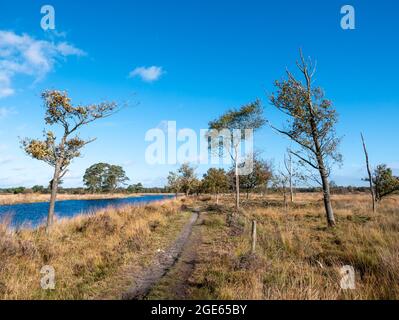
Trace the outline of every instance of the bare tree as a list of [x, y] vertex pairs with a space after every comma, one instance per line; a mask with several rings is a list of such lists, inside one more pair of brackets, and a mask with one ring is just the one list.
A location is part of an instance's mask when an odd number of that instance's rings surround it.
[[286, 212], [287, 212], [288, 207], [287, 194], [287, 186], [289, 183], [289, 178], [287, 174], [288, 173], [283, 172], [283, 170], [278, 170], [276, 175], [273, 176], [273, 188], [274, 188], [283, 195], [283, 205]]
[[369, 163], [369, 158], [365, 142], [364, 138], [362, 133], [361, 132], [361, 136], [363, 147], [363, 148], [365, 155], [366, 164], [368, 175], [368, 179], [370, 188], [370, 192], [372, 200], [372, 204], [373, 212], [374, 214], [376, 211], [376, 199], [375, 192], [373, 184], [372, 174]]
[[328, 225], [335, 226], [335, 220], [333, 210], [331, 203], [330, 188], [328, 179], [331, 168], [331, 161], [341, 162], [342, 158], [337, 149], [340, 139], [336, 137], [335, 130], [335, 125], [337, 121], [337, 114], [330, 101], [324, 98], [324, 93], [322, 89], [318, 87], [313, 87], [313, 79], [316, 69], [311, 60], [306, 60], [300, 50], [300, 61], [296, 63], [298, 68], [304, 79], [304, 83], [296, 79], [292, 73], [287, 70], [287, 79], [274, 82], [278, 91], [270, 96], [270, 103], [287, 116], [288, 127], [279, 129], [271, 125], [273, 129], [297, 143], [301, 148], [297, 151], [290, 152], [299, 159], [299, 163], [310, 168], [317, 171], [319, 176], [316, 181], [322, 186], [324, 203]]
[[61, 180], [67, 172], [67, 169], [73, 159], [80, 156], [81, 149], [86, 145], [96, 139], [84, 140], [80, 139], [78, 135], [71, 137], [74, 134], [82, 127], [96, 120], [107, 117], [115, 113], [119, 109], [115, 103], [107, 103], [95, 104], [87, 106], [72, 106], [71, 101], [67, 93], [55, 90], [43, 92], [42, 97], [46, 109], [45, 120], [46, 125], [60, 125], [62, 129], [62, 137], [57, 145], [55, 134], [51, 131], [44, 131], [45, 140], [39, 140], [26, 138], [20, 142], [24, 150], [32, 158], [46, 162], [54, 168], [53, 178], [51, 181], [51, 196], [46, 229], [49, 234], [54, 218], [54, 211], [58, 188]]

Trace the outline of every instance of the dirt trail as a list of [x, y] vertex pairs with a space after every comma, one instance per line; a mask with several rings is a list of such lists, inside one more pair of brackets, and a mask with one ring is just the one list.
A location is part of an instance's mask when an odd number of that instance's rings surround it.
[[[187, 250], [187, 248], [192, 246], [193, 240], [191, 236], [194, 224], [198, 221], [201, 220], [199, 210], [194, 211], [188, 223], [185, 225], [176, 241], [166, 250], [160, 253], [150, 267], [144, 271], [136, 279], [135, 284], [122, 295], [122, 299], [127, 300], [134, 300], [145, 299], [151, 291], [167, 274], [174, 267], [181, 256], [185, 259], [188, 257], [188, 261], [192, 255], [192, 262], [194, 258], [194, 250]], [[179, 281], [174, 288], [175, 293], [179, 292], [179, 295], [185, 292], [185, 281]], [[179, 271], [179, 276], [181, 272], [180, 280], [187, 279], [189, 272], [191, 275], [189, 264], [188, 267]]]
[[203, 220], [206, 213], [201, 213], [197, 221], [193, 226], [192, 232], [184, 247], [180, 256], [173, 267], [165, 275], [150, 291], [147, 297], [149, 299], [161, 300], [166, 299], [181, 300], [190, 299], [190, 289], [192, 285], [191, 278], [192, 275], [195, 270], [196, 266], [199, 262], [200, 256], [199, 252], [203, 239], [202, 231], [203, 227]]

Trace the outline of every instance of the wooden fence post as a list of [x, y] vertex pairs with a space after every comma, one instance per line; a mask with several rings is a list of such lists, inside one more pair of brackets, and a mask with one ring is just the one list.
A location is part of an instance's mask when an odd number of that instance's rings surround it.
[[252, 239], [251, 250], [251, 254], [255, 254], [256, 250], [257, 231], [256, 225], [256, 221], [254, 219], [252, 222]]

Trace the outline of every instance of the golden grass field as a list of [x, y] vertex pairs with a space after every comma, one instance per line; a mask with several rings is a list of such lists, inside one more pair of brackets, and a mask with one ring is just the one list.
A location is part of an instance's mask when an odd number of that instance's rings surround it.
[[[238, 231], [226, 225], [224, 215], [232, 201], [225, 199], [221, 208], [209, 212], [204, 223], [207, 227], [203, 229], [203, 242], [199, 249], [199, 263], [191, 276], [192, 286], [190, 297], [197, 299], [399, 299], [399, 196], [394, 196], [383, 201], [377, 214], [371, 213], [369, 195], [333, 195], [333, 203], [338, 225], [333, 229], [327, 228], [322, 205], [322, 196], [315, 194], [298, 195], [297, 201], [287, 212], [282, 208], [281, 201], [274, 196], [263, 198], [256, 197], [243, 203], [244, 218], [240, 218]], [[340, 286], [340, 268], [344, 265], [352, 265], [355, 270], [356, 290], [342, 290]], [[258, 244], [255, 258], [248, 255], [250, 248], [250, 222], [254, 218], [258, 225]]]
[[[68, 220], [61, 220], [55, 226], [50, 236], [47, 236], [43, 227], [36, 230], [23, 230], [16, 232], [11, 232], [4, 223], [0, 229], [0, 299], [91, 299], [112, 296], [112, 289], [114, 285], [118, 285], [117, 290], [126, 284], [118, 278], [119, 274], [128, 264], [130, 269], [144, 267], [150, 263], [157, 250], [162, 249], [173, 241], [189, 216], [180, 210], [179, 204], [173, 201], [162, 202], [140, 207], [128, 207], [103, 210], [92, 216], [81, 216]], [[56, 290], [42, 290], [40, 284], [41, 275], [39, 270], [46, 265], [54, 267], [56, 274]]]
[[[136, 273], [149, 265], [159, 249], [168, 248], [190, 216], [185, 206], [202, 208], [202, 223], [195, 228], [199, 233], [198, 242], [195, 246], [195, 264], [186, 281], [188, 289], [185, 299], [399, 299], [399, 195], [384, 199], [376, 215], [370, 211], [369, 195], [363, 194], [333, 195], [333, 203], [338, 225], [332, 229], [326, 227], [321, 194], [297, 194], [295, 203], [285, 210], [280, 195], [253, 196], [242, 201], [242, 212], [232, 224], [227, 224], [227, 217], [234, 205], [233, 196], [222, 196], [219, 207], [215, 205], [215, 200], [208, 196], [181, 198], [145, 206], [103, 210], [96, 215], [79, 217], [58, 222], [50, 236], [46, 236], [44, 229], [9, 231], [4, 223], [0, 230], [0, 299], [74, 299], [117, 298], [134, 279]], [[51, 292], [40, 289], [40, 269], [45, 265], [52, 265], [56, 271], [56, 289]], [[356, 287], [353, 291], [340, 289], [340, 269], [344, 264], [353, 266], [356, 273]], [[154, 299], [171, 299], [170, 282], [182, 277], [172, 270], [169, 280], [149, 296]], [[250, 225], [254, 218], [258, 223], [258, 240], [255, 257], [250, 255]]]

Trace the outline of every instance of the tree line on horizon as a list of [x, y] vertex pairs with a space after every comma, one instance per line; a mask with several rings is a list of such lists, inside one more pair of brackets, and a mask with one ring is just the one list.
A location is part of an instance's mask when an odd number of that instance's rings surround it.
[[[101, 193], [105, 194], [120, 193], [132, 194], [137, 193], [176, 193], [176, 187], [167, 185], [163, 186], [146, 187], [140, 182], [125, 186], [118, 186], [112, 191], [100, 191], [95, 193]], [[284, 178], [287, 184], [282, 184], [277, 181], [282, 178], [273, 176], [273, 178], [263, 185], [257, 185], [253, 188], [247, 188], [243, 184], [240, 191], [244, 190], [245, 194], [252, 193], [262, 194], [271, 193], [285, 193], [287, 197], [291, 198], [290, 202], [292, 202], [291, 193], [289, 186], [288, 179]], [[392, 173], [392, 169], [384, 165], [380, 165], [375, 170], [373, 174], [373, 183], [377, 185], [378, 193], [380, 200], [396, 191], [389, 187], [389, 182], [396, 178]], [[17, 187], [0, 188], [0, 194], [49, 194], [51, 191], [51, 186], [35, 185], [31, 187], [25, 187], [21, 186]], [[364, 193], [370, 191], [369, 187], [363, 186], [354, 186], [350, 185], [346, 186], [338, 185], [333, 181], [330, 181], [330, 188], [333, 194]], [[74, 194], [78, 195], [93, 194], [88, 187], [64, 187], [60, 186], [58, 190], [59, 194]], [[301, 193], [309, 193], [320, 192], [323, 190], [318, 186], [312, 186], [298, 185], [294, 184], [292, 190], [292, 194]], [[206, 187], [202, 187], [198, 189], [192, 189], [190, 195], [213, 193], [212, 188]], [[229, 186], [224, 193], [229, 193], [234, 192], [234, 181], [229, 180]], [[216, 168], [210, 168], [211, 171], [218, 170], [218, 174], [227, 173], [224, 169]], [[227, 179], [232, 179], [231, 171]], [[206, 175], [210, 174], [207, 171]], [[366, 181], [369, 179], [363, 179]]]

